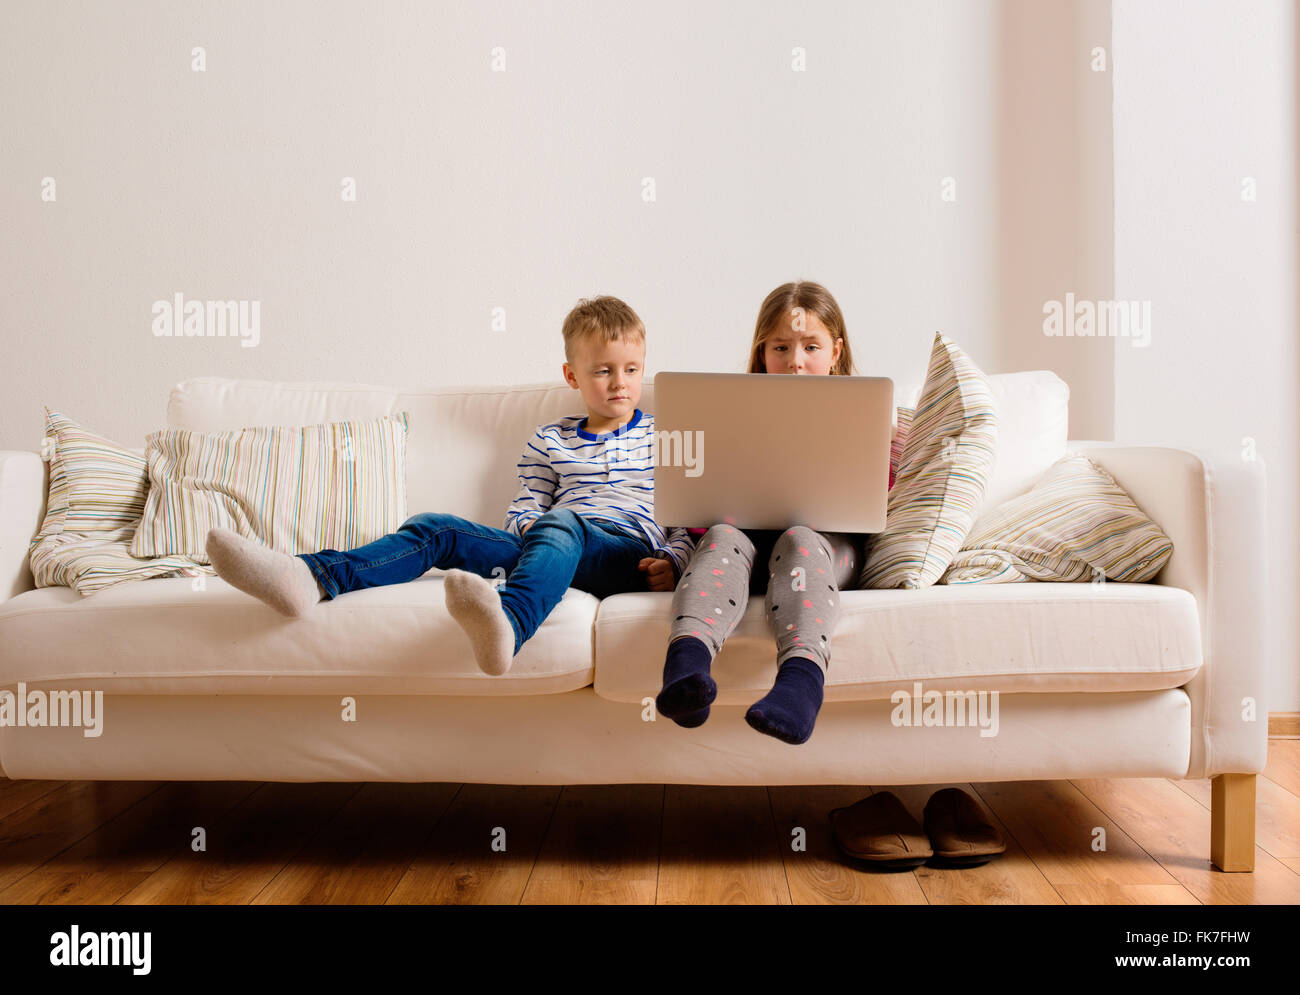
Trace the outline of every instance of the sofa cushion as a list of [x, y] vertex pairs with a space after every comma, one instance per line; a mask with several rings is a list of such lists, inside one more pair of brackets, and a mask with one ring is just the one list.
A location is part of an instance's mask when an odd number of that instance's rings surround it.
[[428, 576], [409, 583], [361, 590], [318, 604], [306, 618], [289, 619], [217, 578], [171, 578], [116, 586], [85, 600], [67, 587], [31, 590], [0, 605], [0, 687], [16, 683], [119, 693], [196, 694], [409, 694], [504, 695], [564, 692], [588, 685], [592, 679], [592, 628], [598, 599], [572, 588], [516, 657], [509, 674], [493, 677], [479, 671], [467, 638], [445, 609], [442, 576]]
[[1028, 491], [1056, 461], [1066, 454], [1068, 427], [1069, 386], [1052, 371], [1027, 371], [987, 376], [998, 414], [998, 431], [994, 462], [976, 520], [1005, 502]]
[[[888, 699], [895, 690], [913, 691], [913, 681], [922, 681], [924, 689], [1014, 692], [1141, 691], [1180, 687], [1202, 666], [1200, 630], [1195, 599], [1188, 591], [1154, 585], [1110, 582], [1103, 584], [1039, 583], [910, 589], [841, 591], [840, 616], [833, 638], [825, 695], [827, 701]], [[611, 700], [638, 703], [659, 693], [670, 628], [671, 594], [646, 592], [616, 595], [601, 601], [595, 626], [595, 693]], [[751, 596], [745, 614], [712, 663], [720, 705], [750, 704], [767, 692], [776, 676], [775, 645], [762, 596]]]
[[[998, 415], [998, 438], [993, 465], [976, 519], [977, 526], [982, 517], [1008, 500], [1027, 492], [1067, 450], [1069, 385], [1048, 369], [987, 375]], [[895, 402], [901, 408], [915, 408], [922, 388], [921, 383], [896, 387]]]

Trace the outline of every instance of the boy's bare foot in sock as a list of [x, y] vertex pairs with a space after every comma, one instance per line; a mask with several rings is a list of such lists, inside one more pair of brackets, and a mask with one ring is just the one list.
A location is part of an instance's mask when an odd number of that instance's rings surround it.
[[499, 593], [491, 583], [479, 575], [459, 569], [451, 569], [446, 572], [444, 583], [445, 600], [449, 612], [470, 638], [477, 663], [484, 672], [494, 676], [506, 673], [512, 664], [515, 644], [515, 633], [501, 605]]
[[206, 542], [206, 552], [217, 575], [236, 588], [257, 598], [286, 616], [301, 617], [323, 598], [324, 594], [309, 566], [301, 558], [273, 550], [256, 541], [250, 540], [229, 529], [217, 527], [210, 530]]

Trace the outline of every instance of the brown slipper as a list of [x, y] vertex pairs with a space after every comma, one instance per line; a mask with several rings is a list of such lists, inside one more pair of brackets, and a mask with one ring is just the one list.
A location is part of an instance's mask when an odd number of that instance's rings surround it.
[[948, 863], [969, 866], [984, 863], [1005, 851], [1005, 842], [977, 800], [964, 790], [957, 788], [945, 788], [933, 794], [927, 802], [924, 811], [924, 828], [933, 847], [935, 857]]
[[833, 837], [840, 850], [851, 857], [889, 868], [906, 868], [919, 866], [934, 854], [930, 843], [922, 828], [892, 792], [884, 791], [873, 794], [848, 807], [836, 808], [829, 813]]

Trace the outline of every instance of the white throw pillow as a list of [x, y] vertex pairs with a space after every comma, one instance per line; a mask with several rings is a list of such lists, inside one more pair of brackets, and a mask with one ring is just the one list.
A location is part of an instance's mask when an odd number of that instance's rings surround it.
[[[1067, 452], [1069, 386], [1051, 370], [1035, 370], [1020, 372], [988, 375], [987, 379], [998, 411], [998, 441], [994, 463], [980, 507], [976, 514], [976, 526], [989, 513], [1005, 502], [1026, 492]], [[915, 384], [897, 389], [896, 404], [914, 407], [921, 388]]]
[[1067, 451], [1069, 386], [1051, 371], [1028, 371], [990, 376], [989, 382], [998, 411], [998, 442], [995, 459], [982, 505], [976, 516], [977, 521], [1003, 503], [1028, 491]]

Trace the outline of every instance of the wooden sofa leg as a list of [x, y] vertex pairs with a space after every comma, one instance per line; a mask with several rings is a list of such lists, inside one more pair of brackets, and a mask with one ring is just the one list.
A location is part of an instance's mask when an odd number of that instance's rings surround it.
[[1256, 775], [1231, 773], [1216, 776], [1211, 779], [1212, 792], [1211, 805], [1211, 862], [1224, 872], [1253, 871], [1255, 864], [1255, 815]]

